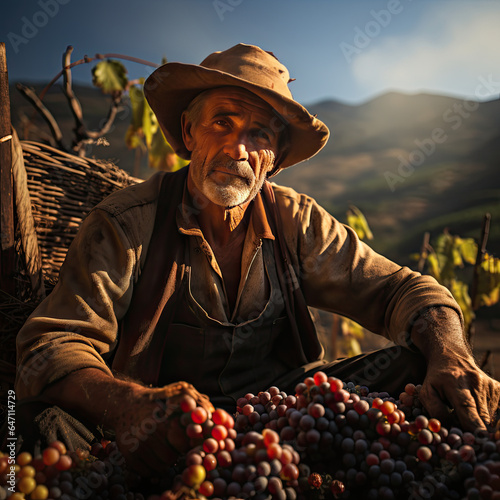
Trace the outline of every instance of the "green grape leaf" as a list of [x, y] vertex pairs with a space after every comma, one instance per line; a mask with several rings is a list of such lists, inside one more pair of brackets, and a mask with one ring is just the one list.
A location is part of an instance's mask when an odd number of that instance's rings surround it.
[[148, 103], [146, 102], [143, 110], [142, 127], [143, 132], [146, 142], [147, 147], [150, 148], [152, 144], [153, 137], [156, 133], [158, 129], [158, 122], [156, 116], [153, 112]]
[[141, 129], [143, 125], [144, 108], [146, 102], [144, 94], [142, 88], [136, 85], [134, 85], [129, 88], [129, 96], [131, 105], [132, 115], [131, 123], [135, 130]]
[[461, 253], [459, 249], [459, 245], [458, 247], [455, 241], [454, 244], [451, 250], [451, 254], [453, 267], [457, 267], [462, 268], [464, 264], [463, 265], [463, 261]]
[[456, 278], [455, 269], [457, 265], [462, 266], [462, 259], [456, 249], [455, 238], [448, 233], [444, 232], [437, 240], [436, 249], [436, 253], [439, 264], [440, 274], [440, 278], [438, 281], [448, 287], [451, 282]]
[[499, 302], [500, 298], [500, 259], [491, 256], [486, 254], [479, 268], [477, 292], [476, 296], [475, 307], [487, 306], [491, 306]]
[[459, 249], [462, 257], [464, 261], [470, 264], [475, 264], [478, 248], [478, 246], [475, 241], [471, 238], [464, 239], [460, 239], [458, 243]]
[[472, 302], [468, 292], [468, 286], [464, 283], [460, 281], [456, 280], [452, 280], [450, 286], [450, 290], [455, 299], [459, 305], [462, 311], [464, 319], [465, 327], [465, 331], [467, 331], [470, 325], [475, 318], [475, 314], [472, 306]]
[[156, 132], [153, 136], [151, 145], [148, 151], [148, 162], [150, 167], [160, 170], [172, 171], [175, 170], [177, 156], [172, 148], [165, 138], [160, 128], [158, 127]]
[[434, 245], [435, 251], [440, 254], [444, 254], [448, 253], [448, 249], [452, 243], [452, 237], [448, 234], [450, 233], [443, 233], [438, 236]]
[[362, 212], [355, 206], [351, 205], [347, 213], [347, 222], [349, 226], [353, 229], [361, 240], [366, 239], [370, 240], [374, 238], [366, 219]]
[[487, 306], [489, 307], [494, 305], [499, 302], [500, 298], [500, 287], [497, 287], [493, 289], [487, 294], [483, 293], [483, 294], [478, 295], [479, 299], [479, 306]]
[[427, 258], [427, 262], [429, 270], [429, 274], [434, 277], [437, 281], [441, 283], [441, 268], [438, 257], [435, 253], [430, 253]]
[[135, 149], [138, 147], [145, 149], [144, 142], [142, 138], [141, 131], [134, 128], [132, 124], [128, 128], [125, 137], [125, 142], [128, 149]]
[[112, 94], [116, 92], [124, 91], [128, 82], [126, 67], [120, 62], [115, 60], [102, 60], [92, 70], [93, 84], [101, 89], [104, 94]]

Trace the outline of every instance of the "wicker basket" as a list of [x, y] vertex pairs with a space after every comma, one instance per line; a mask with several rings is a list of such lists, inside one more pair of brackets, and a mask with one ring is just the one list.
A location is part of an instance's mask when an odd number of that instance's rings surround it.
[[41, 256], [44, 280], [49, 283], [56, 283], [59, 270], [65, 258], [68, 248], [74, 237], [82, 220], [91, 209], [108, 195], [117, 190], [139, 181], [109, 162], [97, 161], [68, 154], [48, 146], [32, 142], [21, 142], [27, 177], [27, 185], [32, 203], [32, 210]]
[[[19, 141], [15, 136], [12, 149], [15, 204], [15, 223], [17, 260], [15, 297], [0, 290], [0, 401], [6, 401], [5, 393], [13, 385], [15, 374], [15, 338], [19, 330], [38, 303], [52, 289], [58, 278], [60, 268], [65, 258], [69, 246], [75, 236], [79, 226], [86, 214], [98, 203], [114, 191], [141, 181], [108, 162], [78, 157], [37, 142]], [[0, 405], [0, 422], [4, 419]]]

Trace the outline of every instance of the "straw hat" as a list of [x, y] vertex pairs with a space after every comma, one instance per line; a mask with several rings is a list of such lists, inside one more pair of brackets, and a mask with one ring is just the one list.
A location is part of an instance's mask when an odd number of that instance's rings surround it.
[[[273, 175], [278, 171], [312, 157], [327, 143], [329, 131], [325, 124], [312, 115], [300, 104], [294, 100], [288, 86], [290, 79], [288, 69], [279, 62], [272, 52], [267, 52], [256, 46], [244, 44], [239, 44], [227, 50], [210, 54], [200, 65], [185, 64], [176, 62], [166, 63], [154, 71], [145, 82], [144, 89], [145, 95], [160, 124], [165, 136], [178, 155], [185, 159], [190, 159], [190, 153], [186, 148], [182, 140], [181, 123], [181, 114], [199, 93], [209, 89], [227, 86], [235, 86], [249, 90], [268, 103], [280, 116], [288, 126], [290, 141], [290, 148]], [[276, 120], [275, 126], [280, 126], [280, 122]]]

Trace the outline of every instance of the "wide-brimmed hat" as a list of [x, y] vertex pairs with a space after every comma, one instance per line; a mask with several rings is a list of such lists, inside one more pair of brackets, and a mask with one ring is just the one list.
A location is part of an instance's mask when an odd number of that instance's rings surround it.
[[[165, 136], [177, 154], [185, 159], [190, 159], [190, 153], [186, 148], [182, 139], [181, 116], [183, 112], [197, 95], [206, 90], [226, 86], [234, 86], [247, 89], [268, 103], [280, 116], [288, 126], [290, 147], [273, 174], [280, 170], [305, 160], [316, 154], [327, 143], [329, 131], [325, 124], [308, 112], [306, 108], [294, 100], [288, 86], [290, 79], [288, 70], [271, 52], [267, 52], [256, 46], [244, 44], [239, 44], [227, 50], [210, 54], [200, 65], [196, 65], [173, 62], [167, 63], [158, 68], [149, 76], [144, 85], [145, 95], [160, 124]], [[277, 120], [269, 126], [278, 129], [282, 124]]]

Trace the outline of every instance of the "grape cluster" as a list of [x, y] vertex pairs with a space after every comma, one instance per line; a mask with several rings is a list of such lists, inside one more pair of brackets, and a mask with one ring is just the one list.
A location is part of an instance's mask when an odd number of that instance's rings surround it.
[[[437, 419], [427, 417], [418, 399], [420, 387], [409, 383], [397, 401], [385, 392], [371, 393], [367, 387], [346, 383], [320, 372], [297, 385], [294, 395], [288, 395], [274, 387], [256, 395], [248, 394], [238, 400], [234, 427], [237, 433], [235, 454], [245, 436], [266, 433], [269, 428], [279, 434], [279, 445], [295, 451], [298, 455], [294, 462], [299, 468], [299, 477], [285, 486], [294, 488], [297, 498], [356, 498], [360, 497], [389, 499], [396, 498], [474, 498], [477, 490], [480, 498], [497, 498], [499, 489], [497, 472], [500, 467], [500, 434], [466, 433], [457, 428], [445, 429]], [[239, 490], [238, 497], [247, 498], [256, 494], [254, 490]], [[277, 498], [276, 493], [268, 490], [260, 493], [260, 497]], [[226, 490], [225, 497], [234, 496], [235, 492]], [[247, 456], [247, 464], [252, 465], [253, 455]], [[225, 498], [216, 492], [212, 498]], [[266, 457], [262, 451], [258, 459]], [[483, 471], [477, 478], [476, 470]]]
[[[297, 385], [292, 396], [275, 387], [256, 394], [248, 394], [238, 399], [234, 416], [221, 409], [208, 412], [187, 395], [181, 397], [176, 418], [179, 434], [188, 449], [164, 478], [144, 489], [144, 483], [128, 473], [115, 443], [96, 444], [90, 452], [66, 453], [61, 443], [54, 443], [36, 458], [20, 453], [16, 466], [16, 493], [7, 498], [68, 500], [87, 498], [124, 500], [225, 499], [277, 500], [390, 499], [425, 499], [472, 500], [477, 499], [500, 500], [500, 427], [494, 432], [465, 432], [457, 427], [446, 429], [440, 421], [425, 414], [418, 398], [420, 387], [409, 383], [397, 401], [386, 392], [371, 392], [366, 388], [318, 372]], [[92, 496], [81, 497], [82, 484], [92, 485]], [[0, 457], [0, 484], [5, 485], [3, 473], [5, 457]], [[0, 492], [0, 500], [8, 496], [4, 485]]]
[[[184, 400], [181, 404], [187, 411], [181, 416], [180, 421], [191, 441], [192, 448], [182, 461], [184, 468], [174, 482], [173, 489], [175, 493], [184, 492], [186, 496], [200, 496], [218, 498], [247, 498], [264, 499], [271, 495], [275, 498], [296, 500], [297, 496], [296, 490], [300, 473], [300, 455], [291, 445], [281, 443], [279, 434], [274, 429], [261, 427], [258, 431], [238, 432], [233, 417], [223, 410], [217, 409], [210, 416], [202, 407], [195, 407], [190, 410], [188, 406], [196, 404], [189, 396], [184, 396]], [[259, 400], [265, 401], [266, 395], [262, 393]]]
[[422, 387], [421, 385], [415, 385], [410, 383], [405, 386], [405, 390], [399, 395], [398, 407], [405, 413], [407, 419], [411, 419], [415, 418], [424, 413], [424, 410], [419, 398], [419, 394]]
[[[7, 455], [0, 456], [0, 500], [20, 500], [24, 499], [37, 500], [63, 500], [86, 499], [102, 500], [106, 498], [117, 500], [144, 500], [144, 495], [130, 492], [128, 483], [132, 484], [133, 475], [127, 473], [122, 455], [118, 450], [116, 443], [104, 440], [93, 445], [91, 450], [78, 450], [74, 452], [68, 452], [63, 442], [57, 441], [52, 443], [40, 453], [33, 456], [28, 452], [21, 452], [16, 458], [15, 464], [11, 464]], [[15, 488], [10, 485], [7, 473], [12, 465], [15, 472]]]

